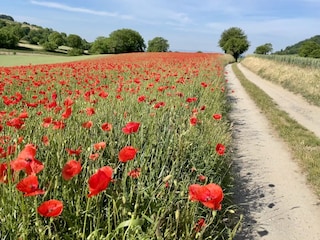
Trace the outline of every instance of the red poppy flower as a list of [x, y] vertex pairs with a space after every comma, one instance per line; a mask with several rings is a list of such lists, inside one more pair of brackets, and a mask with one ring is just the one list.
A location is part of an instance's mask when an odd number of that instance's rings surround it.
[[190, 124], [193, 126], [197, 124], [198, 123], [198, 119], [195, 117], [191, 117], [190, 120]]
[[98, 94], [101, 98], [105, 98], [108, 97], [108, 93], [103, 91], [102, 91]]
[[194, 229], [196, 232], [200, 232], [202, 229], [202, 228], [206, 226], [205, 220], [204, 218], [200, 218], [197, 222], [194, 227]]
[[225, 146], [223, 144], [219, 143], [216, 145], [216, 152], [220, 155], [224, 155], [225, 151]]
[[53, 129], [57, 129], [55, 130], [60, 129], [64, 129], [66, 125], [65, 124], [63, 121], [54, 121], [52, 122], [53, 126]]
[[93, 115], [94, 113], [95, 115], [95, 109], [93, 108], [86, 108], [86, 114], [89, 116]]
[[9, 120], [6, 123], [7, 126], [13, 127], [19, 130], [20, 129], [21, 129], [24, 123], [24, 121], [20, 118], [13, 118]]
[[159, 107], [164, 107], [165, 106], [165, 102], [159, 102], [155, 104], [154, 107], [156, 109], [161, 108]]
[[82, 168], [81, 163], [79, 161], [73, 160], [71, 160], [65, 164], [62, 170], [62, 175], [63, 179], [67, 181], [69, 180], [81, 172]]
[[7, 183], [8, 181], [7, 170], [8, 166], [7, 163], [1, 163], [0, 166], [0, 183]]
[[82, 147], [81, 146], [76, 149], [75, 150], [67, 148], [66, 151], [67, 151], [69, 155], [80, 155], [80, 154], [82, 151]]
[[200, 110], [203, 111], [206, 109], [206, 106], [204, 105], [200, 107]]
[[90, 177], [88, 182], [89, 186], [89, 192], [88, 197], [91, 197], [96, 195], [107, 188], [111, 180], [112, 180], [113, 170], [111, 167], [107, 166], [100, 168], [97, 172]]
[[33, 196], [46, 193], [45, 192], [45, 191], [38, 188], [38, 184], [39, 185], [37, 176], [33, 175], [31, 175], [21, 180], [16, 186], [16, 188], [20, 191], [24, 193], [24, 197], [31, 196]]
[[219, 185], [212, 183], [210, 183], [210, 184], [202, 186], [197, 184], [193, 184], [189, 186], [189, 199], [192, 201], [198, 201], [202, 203], [205, 206], [214, 210], [221, 210], [221, 203], [224, 197], [222, 189]]
[[219, 120], [223, 117], [222, 116], [221, 114], [214, 114], [213, 117], [214, 119]]
[[190, 103], [193, 102], [197, 101], [197, 98], [195, 97], [190, 97], [186, 99], [186, 102]]
[[62, 118], [65, 119], [69, 118], [71, 116], [72, 112], [72, 108], [70, 107], [68, 107], [66, 108], [64, 113], [62, 113]]
[[41, 204], [37, 209], [38, 213], [43, 216], [46, 217], [56, 217], [60, 215], [62, 213], [63, 209], [63, 204], [61, 201], [53, 199], [46, 201]]
[[201, 86], [205, 88], [208, 87], [208, 84], [204, 82], [201, 82]]
[[94, 161], [99, 157], [99, 153], [94, 153], [89, 155], [89, 159]]
[[49, 140], [48, 136], [43, 136], [42, 139], [43, 144], [46, 146], [50, 145], [49, 144]]
[[122, 148], [119, 152], [118, 158], [119, 156], [119, 161], [124, 163], [135, 158], [137, 151], [138, 150], [131, 146], [127, 146], [123, 148]]
[[203, 175], [199, 175], [198, 177], [199, 181], [204, 182], [206, 179], [207, 178]]
[[146, 96], [143, 95], [138, 97], [138, 102], [145, 102], [146, 100]]
[[44, 166], [41, 162], [36, 159], [35, 158], [36, 153], [36, 149], [34, 145], [30, 144], [27, 144], [24, 149], [20, 152], [17, 158], [10, 163], [11, 168], [16, 171], [24, 170], [28, 175], [32, 174], [36, 174], [40, 172], [44, 167]]
[[103, 123], [101, 126], [102, 130], [105, 131], [111, 131], [112, 129], [112, 124], [105, 122], [107, 123]]
[[95, 144], [94, 145], [94, 149], [98, 151], [99, 150], [105, 149], [106, 147], [106, 143], [104, 142], [100, 142]]
[[52, 122], [52, 118], [50, 117], [48, 117], [44, 119], [43, 120], [42, 126], [45, 127], [49, 127]]
[[28, 112], [24, 111], [25, 112], [20, 113], [18, 117], [19, 118], [28, 118]]
[[82, 125], [82, 127], [89, 129], [92, 127], [93, 123], [92, 121], [86, 121], [88, 122], [84, 122]]
[[67, 97], [64, 101], [64, 105], [65, 107], [69, 107], [73, 105], [74, 101], [69, 97]]
[[140, 123], [138, 122], [129, 122], [129, 124], [128, 122], [124, 128], [122, 128], [123, 133], [128, 134], [134, 133], [138, 131], [139, 129]]
[[129, 172], [128, 171], [128, 176], [134, 178], [138, 178], [140, 176], [141, 172], [141, 168], [138, 168], [134, 169]]

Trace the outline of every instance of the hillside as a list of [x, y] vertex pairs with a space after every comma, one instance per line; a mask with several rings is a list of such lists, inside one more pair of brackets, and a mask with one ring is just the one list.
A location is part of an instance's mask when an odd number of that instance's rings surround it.
[[283, 50], [278, 51], [273, 54], [277, 54], [282, 55], [287, 55], [298, 54], [299, 48], [305, 43], [309, 41], [313, 41], [319, 44], [320, 44], [320, 35], [316, 35], [308, 39], [306, 39], [295, 44], [287, 47]]

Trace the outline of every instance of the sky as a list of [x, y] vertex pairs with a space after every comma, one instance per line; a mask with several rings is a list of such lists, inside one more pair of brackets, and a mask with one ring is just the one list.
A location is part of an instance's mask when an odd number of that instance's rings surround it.
[[232, 27], [237, 27], [243, 30], [251, 44], [247, 54], [253, 53], [257, 46], [267, 43], [271, 43], [274, 51], [278, 51], [306, 39], [320, 34], [320, 0], [0, 0], [0, 14], [11, 15], [16, 21], [25, 22], [68, 34], [76, 34], [90, 42], [101, 36], [108, 37], [111, 32], [125, 28], [131, 29], [138, 32], [144, 40], [146, 45], [155, 37], [161, 37], [167, 40], [170, 46], [169, 51], [184, 51], [223, 52], [218, 43], [222, 32]]

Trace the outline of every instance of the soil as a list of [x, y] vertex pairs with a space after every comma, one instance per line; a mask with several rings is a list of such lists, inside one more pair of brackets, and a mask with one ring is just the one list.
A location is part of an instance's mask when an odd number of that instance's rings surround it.
[[[230, 93], [229, 98], [232, 102], [232, 110], [230, 115], [233, 125], [233, 133], [235, 141], [234, 154], [234, 169], [236, 173], [237, 183], [235, 190], [236, 202], [240, 207], [244, 217], [242, 228], [236, 236], [236, 240], [264, 239], [269, 240], [299, 240], [303, 239], [314, 240], [320, 240], [320, 201], [308, 185], [305, 176], [299, 168], [297, 162], [293, 159], [287, 146], [277, 135], [268, 121], [249, 97], [232, 71], [230, 64], [226, 68], [226, 76]], [[240, 69], [248, 79], [256, 84], [277, 102], [280, 108], [286, 111], [300, 123], [315, 133], [320, 134], [319, 121], [320, 109], [310, 105], [300, 97], [295, 95], [272, 83], [264, 80], [238, 64]]]

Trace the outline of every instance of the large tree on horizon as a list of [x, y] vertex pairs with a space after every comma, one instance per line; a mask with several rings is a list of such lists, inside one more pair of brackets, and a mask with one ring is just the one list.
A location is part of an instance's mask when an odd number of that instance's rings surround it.
[[250, 45], [249, 40], [248, 42], [247, 37], [243, 30], [237, 27], [231, 27], [223, 32], [219, 41], [219, 45], [223, 50], [224, 52], [232, 55], [235, 59], [237, 61], [240, 55], [246, 51], [247, 51]]
[[108, 41], [108, 48], [110, 49], [110, 53], [121, 53], [138, 52], [142, 52], [144, 51], [146, 47], [144, 41], [144, 40], [140, 34], [136, 31], [129, 29], [121, 29], [113, 31], [109, 36]]
[[151, 40], [148, 41], [148, 46], [147, 51], [150, 52], [167, 52], [169, 48], [169, 45], [168, 40], [165, 39], [161, 37], [156, 37]]

